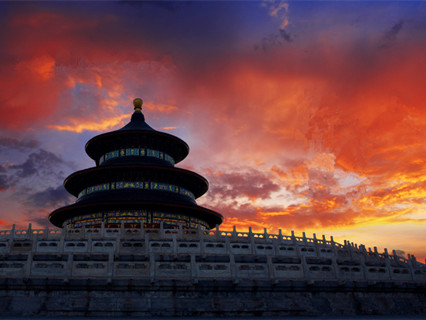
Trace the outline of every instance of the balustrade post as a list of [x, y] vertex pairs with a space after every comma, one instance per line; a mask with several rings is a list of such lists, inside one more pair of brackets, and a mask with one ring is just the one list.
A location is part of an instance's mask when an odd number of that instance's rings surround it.
[[384, 255], [385, 259], [389, 260], [389, 258], [388, 249], [386, 248], [384, 248]]
[[144, 233], [145, 247], [145, 253], [146, 255], [150, 254], [151, 250], [150, 248], [150, 244], [149, 233], [147, 232]]
[[349, 254], [350, 254], [351, 259], [353, 259], [353, 243], [351, 243], [348, 241], [347, 240]]
[[366, 245], [361, 244], [360, 247], [360, 251], [362, 252], [361, 261], [361, 267], [363, 272], [364, 280], [367, 280], [367, 276], [366, 263], [365, 265], [367, 258], [367, 252], [365, 246]]
[[199, 274], [196, 262], [196, 256], [194, 255], [190, 255], [191, 274], [191, 277], [194, 284], [198, 283], [198, 280]]
[[415, 269], [417, 269], [417, 260], [415, 256], [413, 255], [412, 254], [412, 259], [411, 264], [412, 262], [411, 266], [412, 264], [412, 278], [414, 281], [416, 277], [415, 274]]
[[316, 255], [319, 256], [320, 256], [320, 251], [318, 245], [317, 236], [316, 238], [316, 233], [313, 233], [313, 238], [315, 247]]
[[[303, 272], [304, 275], [306, 280], [310, 280], [310, 274], [308, 269], [307, 266], [305, 255], [301, 253], [300, 247], [295, 235], [294, 231], [292, 229], [292, 239], [298, 256], [301, 260], [301, 264]], [[306, 243], [306, 239], [305, 232], [303, 232], [303, 239], [305, 245]]]
[[408, 267], [410, 270], [411, 276], [411, 280], [414, 280], [414, 268], [416, 259], [417, 258], [413, 256], [415, 255], [408, 255], [408, 259], [407, 263]]
[[[111, 283], [112, 279], [112, 278], [114, 275], [114, 252], [109, 252], [108, 255], [107, 272], [107, 283]], [[117, 241], [116, 242], [117, 244]]]
[[198, 241], [202, 240], [201, 239], [201, 234], [202, 230], [201, 229], [201, 225], [199, 224], [197, 224], [197, 233]]
[[388, 269], [389, 279], [392, 280], [394, 280], [391, 278], [393, 278], [391, 265], [389, 257], [388, 250], [389, 249], [385, 248], [384, 249], [385, 264], [387, 271]]
[[[86, 234], [84, 234], [84, 238], [82, 239], [86, 240], [87, 238], [87, 250], [88, 252], [92, 252], [92, 242], [93, 232], [88, 232], [86, 236]], [[94, 230], [93, 228], [92, 230]]]
[[143, 222], [140, 222], [140, 232], [139, 230], [140, 234], [141, 239], [145, 234], [145, 226]]
[[155, 282], [156, 268], [155, 258], [153, 253], [152, 253], [150, 249], [149, 258], [149, 270], [150, 282], [153, 283]]
[[236, 284], [239, 282], [239, 278], [238, 271], [237, 267], [235, 263], [235, 258], [233, 254], [229, 253], [230, 260], [229, 267], [230, 265], [231, 277], [232, 279], [234, 284]]
[[407, 264], [410, 271], [411, 279], [412, 280], [414, 280], [414, 276], [413, 261], [413, 256], [409, 254], [408, 255], [408, 259]]
[[65, 234], [64, 229], [60, 229], [60, 240], [59, 244], [60, 248], [60, 253], [63, 253], [64, 251], [64, 246]]
[[201, 256], [204, 256], [205, 253], [203, 252], [205, 251], [204, 244], [204, 240], [206, 236], [206, 235], [202, 229], [201, 231], [201, 227], [199, 224], [199, 238], [200, 252]]
[[334, 255], [333, 259], [336, 259], [337, 257], [337, 251], [336, 244], [333, 237], [334, 236], [330, 236], [330, 240], [333, 253], [333, 257]]
[[182, 225], [183, 224], [179, 223], [179, 227], [178, 232], [179, 239], [182, 239], [183, 233]]
[[255, 244], [254, 235], [252, 231], [252, 229], [253, 228], [249, 227], [249, 237], [251, 250], [251, 254], [254, 254], [255, 252]]
[[417, 259], [415, 255], [412, 255], [412, 262], [413, 266], [415, 266], [416, 268], [417, 264]]
[[393, 250], [392, 253], [394, 261], [397, 263], [399, 262], [399, 258], [396, 253], [396, 250]]
[[[172, 238], [173, 252], [174, 257], [177, 258], [177, 249], [178, 245], [177, 243], [176, 234], [172, 234]], [[179, 237], [180, 241], [182, 239], [181, 235], [178, 236], [181, 236]]]
[[66, 265], [66, 272], [67, 276], [65, 277], [64, 282], [65, 283], [69, 282], [69, 280], [73, 275], [74, 256], [72, 252], [68, 252], [67, 260]]
[[30, 222], [28, 225], [27, 234], [27, 238], [32, 239], [32, 226]]

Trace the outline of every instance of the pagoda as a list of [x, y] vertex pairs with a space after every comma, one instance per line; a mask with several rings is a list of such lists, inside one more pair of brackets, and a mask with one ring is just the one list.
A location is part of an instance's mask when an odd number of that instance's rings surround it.
[[189, 147], [184, 141], [172, 135], [155, 130], [146, 123], [142, 110], [143, 99], [137, 98], [133, 100], [134, 112], [129, 123], [121, 129], [96, 136], [87, 142], [85, 149], [87, 154], [95, 161], [97, 166], [75, 172], [64, 180], [65, 189], [77, 198], [75, 203], [55, 210], [48, 217], [52, 224], [60, 228], [97, 227], [103, 226], [112, 227], [123, 225], [126, 227], [165, 228], [211, 229], [222, 222], [223, 218], [221, 214], [197, 205], [195, 200], [208, 191], [208, 183], [206, 179], [191, 171], [175, 167], [175, 165], [184, 159], [189, 153]]

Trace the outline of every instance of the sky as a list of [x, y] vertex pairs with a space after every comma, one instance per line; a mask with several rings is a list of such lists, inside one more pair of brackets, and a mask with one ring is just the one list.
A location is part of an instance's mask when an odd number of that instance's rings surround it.
[[56, 208], [76, 201], [63, 188], [63, 180], [74, 171], [94, 166], [94, 162], [84, 153], [84, 145], [93, 136], [123, 127], [133, 112], [132, 100], [138, 96], [144, 99], [143, 110], [147, 123], [156, 129], [178, 136], [190, 145], [190, 155], [177, 166], [195, 171], [209, 180], [210, 188], [197, 202], [221, 213], [225, 218], [221, 228], [260, 231], [291, 233], [333, 237], [340, 242], [346, 240], [371, 247], [394, 249], [400, 254], [412, 253], [424, 263], [426, 254], [426, 2], [422, 1], [217, 1], [171, 2], [94, 1], [90, 2], [0, 2], [0, 228], [45, 227], [48, 214]]

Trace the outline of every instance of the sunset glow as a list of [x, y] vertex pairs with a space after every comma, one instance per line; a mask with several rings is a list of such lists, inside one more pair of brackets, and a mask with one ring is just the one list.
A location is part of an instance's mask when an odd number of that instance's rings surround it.
[[210, 190], [197, 202], [224, 214], [222, 229], [260, 230], [291, 232], [333, 236], [339, 242], [346, 240], [367, 246], [400, 250], [414, 254], [423, 263], [426, 254], [426, 2], [354, 2], [220, 1], [216, 2], [0, 2], [0, 86], [1, 115], [0, 120], [0, 226], [3, 230], [11, 225], [45, 227], [47, 215], [58, 206], [75, 201], [62, 187], [63, 179], [71, 173], [94, 164], [83, 151], [86, 141], [99, 133], [118, 129], [129, 121], [133, 109], [131, 101], [136, 97], [144, 98], [143, 111], [148, 124], [159, 131], [166, 131], [186, 141], [191, 149], [189, 156], [178, 166], [196, 171], [209, 180]]

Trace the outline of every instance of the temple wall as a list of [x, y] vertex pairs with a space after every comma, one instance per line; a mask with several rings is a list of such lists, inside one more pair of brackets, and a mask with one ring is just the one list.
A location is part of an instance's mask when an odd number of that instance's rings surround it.
[[255, 316], [281, 316], [290, 315], [294, 316], [359, 315], [413, 315], [426, 314], [426, 289], [413, 286], [395, 286], [383, 283], [347, 283], [343, 285], [336, 282], [322, 282], [286, 281], [275, 283], [268, 281], [242, 281], [237, 284], [231, 281], [221, 280], [192, 282], [164, 280], [154, 282], [137, 280], [115, 280], [111, 282], [82, 279], [71, 279], [66, 285], [53, 279], [32, 279], [24, 282], [20, 279], [2, 279], [0, 283], [0, 315], [19, 316], [148, 316], [238, 316], [242, 317]]
[[264, 233], [193, 230], [177, 229], [82, 229], [63, 230], [14, 230], [0, 231], [0, 315], [77, 315], [116, 316], [129, 315], [152, 316], [196, 316], [202, 314], [206, 316], [307, 315], [402, 314], [426, 314], [426, 268], [411, 255], [407, 260], [394, 254], [382, 253], [349, 243], [339, 244], [330, 239], [289, 236]]
[[252, 279], [327, 281], [331, 280], [346, 281], [393, 281], [426, 283], [426, 267], [411, 256], [408, 260], [385, 252], [381, 254], [347, 242], [343, 246], [331, 240], [313, 238], [279, 235], [234, 232], [194, 230], [143, 229], [80, 229], [66, 230], [33, 230], [0, 232], [0, 278], [20, 276], [27, 278], [38, 277], [59, 278], [136, 278], [153, 280], [170, 279], [185, 279], [195, 281], [205, 279], [224, 279], [236, 282], [241, 280]]

